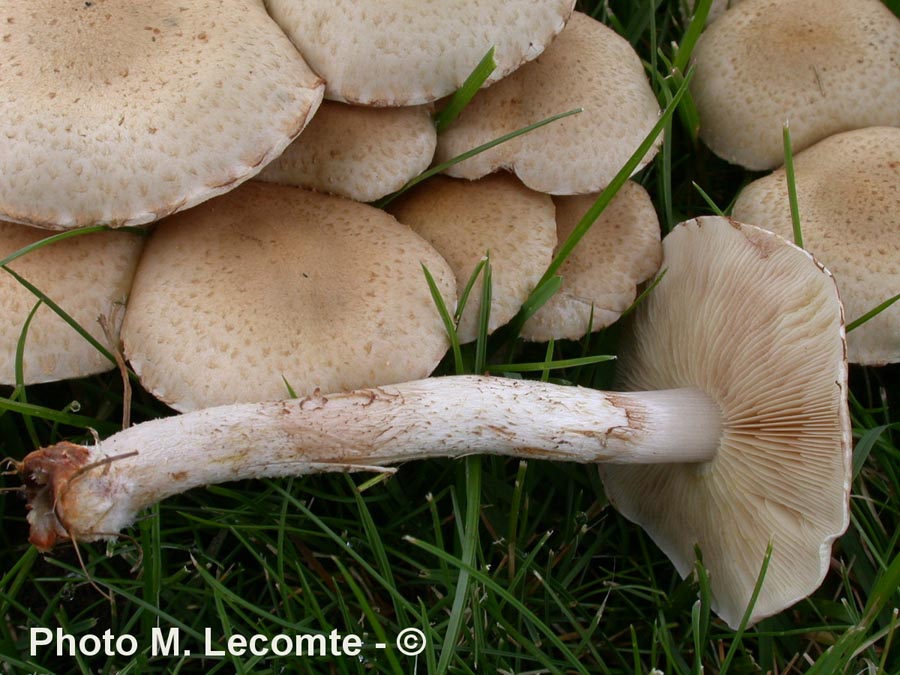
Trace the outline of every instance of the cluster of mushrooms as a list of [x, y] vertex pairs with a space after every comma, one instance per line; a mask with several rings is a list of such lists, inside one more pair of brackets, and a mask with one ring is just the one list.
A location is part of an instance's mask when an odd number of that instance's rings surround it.
[[[490, 331], [514, 317], [570, 231], [654, 127], [661, 113], [640, 59], [624, 39], [565, 0], [391, 3], [297, 0], [0, 2], [0, 254], [7, 262], [0, 284], [0, 377], [16, 385], [15, 358], [24, 334], [22, 385], [85, 376], [114, 365], [77, 333], [27, 287], [34, 284], [113, 353], [119, 329], [125, 357], [147, 390], [182, 414], [133, 426], [91, 446], [63, 443], [31, 453], [19, 465], [27, 486], [32, 543], [46, 550], [58, 539], [112, 539], [149, 504], [191, 487], [238, 478], [387, 467], [406, 460], [483, 452], [598, 464], [611, 502], [650, 533], [683, 575], [689, 573], [698, 545], [710, 572], [716, 612], [733, 627], [741, 622], [769, 544], [772, 558], [750, 621], [775, 613], [815, 590], [828, 568], [831, 544], [847, 527], [850, 441], [844, 316], [830, 268], [852, 319], [900, 290], [900, 23], [879, 0], [744, 0], [709, 24], [696, 47], [691, 93], [701, 115], [700, 135], [716, 154], [756, 171], [781, 165], [783, 123], [791, 121], [799, 206], [808, 253], [767, 230], [790, 236], [791, 218], [783, 169], [748, 185], [733, 208], [735, 219], [704, 217], [680, 225], [663, 241], [650, 195], [636, 182], [626, 182], [559, 271], [563, 286], [521, 329], [526, 340], [575, 339], [611, 324], [634, 302], [637, 286], [664, 268], [665, 274], [636, 310], [622, 341], [620, 394], [484, 375], [428, 378], [450, 345], [422, 267], [450, 309], [487, 252], [492, 272]], [[850, 361], [876, 365], [900, 359], [900, 308], [893, 306], [851, 336]], [[446, 129], [436, 133], [433, 117], [491, 47], [496, 67], [483, 88]], [[574, 109], [582, 110], [457, 163], [381, 208], [366, 204], [392, 195], [425, 170], [527, 125]], [[475, 286], [456, 328], [462, 341], [475, 340], [481, 295]], [[52, 232], [110, 225], [17, 255]], [[651, 162], [660, 137], [637, 167]]]

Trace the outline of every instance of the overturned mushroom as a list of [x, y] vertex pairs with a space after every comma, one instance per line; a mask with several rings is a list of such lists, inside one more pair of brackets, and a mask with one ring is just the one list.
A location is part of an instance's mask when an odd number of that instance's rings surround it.
[[[768, 542], [773, 541], [772, 559], [752, 621], [778, 611], [818, 587], [827, 568], [831, 542], [847, 527], [849, 439], [842, 313], [831, 277], [804, 252], [772, 234], [724, 219], [708, 218], [684, 224], [666, 239], [664, 267], [669, 269], [655, 291], [663, 300], [648, 304], [638, 317], [631, 380], [659, 391], [616, 394], [530, 381], [474, 376], [438, 378], [326, 396], [318, 393], [299, 400], [215, 408], [138, 425], [91, 447], [63, 443], [31, 453], [22, 464], [30, 505], [31, 542], [45, 550], [57, 539], [94, 540], [114, 537], [146, 506], [184, 489], [224, 480], [311, 472], [361, 469], [420, 458], [486, 452], [560, 460], [653, 466], [628, 468], [620, 489], [605, 476], [620, 505], [634, 489], [663, 483], [670, 472], [681, 488], [641, 498], [648, 513], [674, 514], [654, 521], [650, 531], [671, 556], [670, 537], [689, 550], [698, 544], [710, 569], [715, 609], [730, 625], [736, 625], [748, 600]], [[753, 523], [739, 527], [714, 525], [726, 501]], [[730, 308], [739, 296], [747, 308], [739, 322]], [[638, 480], [644, 472], [664, 479]], [[682, 557], [675, 564], [685, 573]]]

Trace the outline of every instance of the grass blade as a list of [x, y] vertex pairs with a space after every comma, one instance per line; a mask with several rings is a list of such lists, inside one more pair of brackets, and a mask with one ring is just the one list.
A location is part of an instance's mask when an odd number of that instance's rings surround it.
[[434, 122], [437, 133], [443, 132], [458, 116], [484, 84], [496, 67], [494, 56], [494, 47], [491, 47], [469, 75], [461, 86], [452, 96], [449, 102], [434, 118]]
[[108, 350], [85, 329], [57, 304], [30, 282], [17, 273], [9, 267], [3, 266], [4, 270], [15, 278], [17, 282], [23, 286], [44, 303], [84, 339], [113, 364], [117, 365], [115, 358]]
[[581, 107], [551, 116], [532, 124], [511, 132], [463, 153], [431, 168], [411, 180], [399, 190], [374, 203], [376, 207], [383, 208], [408, 190], [431, 177], [440, 173], [452, 166], [503, 143], [556, 121], [582, 112]]
[[429, 269], [423, 263], [422, 267], [431, 295], [445, 328], [450, 341], [455, 364], [456, 374], [462, 374], [464, 371], [464, 363], [454, 317], [450, 314], [442, 295]]
[[712, 0], [697, 0], [694, 9], [693, 16], [677, 50], [672, 65], [673, 69], [682, 73], [686, 72], [692, 53], [701, 34], [705, 27], [710, 9], [712, 4]]
[[650, 150], [670, 119], [685, 93], [692, 78], [693, 70], [687, 75], [651, 130], [628, 160], [619, 170], [609, 185], [600, 194], [561, 246], [536, 287], [539, 288], [553, 277], [592, 225], [612, 200], [618, 191], [636, 170], [641, 161]]
[[489, 588], [524, 617], [530, 621], [536, 629], [544, 635], [548, 641], [568, 659], [572, 669], [583, 675], [591, 675], [577, 658], [552, 630], [529, 609], [493, 579], [465, 562], [423, 541], [408, 536], [404, 538], [410, 543], [425, 550], [431, 554], [459, 568], [461, 574], [465, 572], [470, 575], [479, 583]]
[[114, 228], [108, 226], [102, 225], [69, 230], [52, 235], [24, 247], [8, 255], [0, 260], [0, 267], [4, 267], [15, 260], [36, 250], [60, 241], [97, 232], [106, 231], [112, 231], [127, 232], [144, 236], [148, 236], [148, 232], [143, 228], [132, 227]]
[[848, 333], [862, 325], [890, 307], [900, 299], [900, 294], [898, 294], [893, 296], [867, 312], [860, 317], [847, 324], [846, 329]]
[[471, 575], [474, 566], [479, 538], [479, 524], [481, 505], [481, 473], [482, 465], [480, 457], [466, 457], [466, 509], [463, 533], [462, 563], [459, 568], [459, 573], [448, 624], [438, 662], [436, 673], [442, 675], [447, 673], [457, 645], [465, 616], [465, 608], [469, 600], [469, 594]]
[[114, 423], [72, 413], [63, 412], [37, 405], [15, 401], [11, 399], [0, 397], [0, 411], [9, 411], [55, 422], [82, 429], [93, 429], [102, 434], [110, 434], [119, 430], [120, 426]]
[[786, 121], [783, 126], [784, 166], [789, 200], [794, 242], [796, 246], [803, 248], [803, 239], [801, 227], [793, 161], [793, 155], [791, 139], [789, 127], [789, 123]]
[[594, 356], [580, 357], [567, 359], [551, 360], [539, 362], [504, 364], [491, 364], [489, 368], [490, 372], [538, 372], [546, 370], [557, 370], [605, 362], [616, 359], [614, 355], [596, 355]]
[[720, 670], [720, 675], [725, 675], [736, 653], [748, 624], [754, 607], [756, 603], [770, 563], [773, 547], [771, 540], [767, 547], [759, 573], [747, 607], [739, 625], [735, 632], [730, 646], [725, 658], [722, 663]]

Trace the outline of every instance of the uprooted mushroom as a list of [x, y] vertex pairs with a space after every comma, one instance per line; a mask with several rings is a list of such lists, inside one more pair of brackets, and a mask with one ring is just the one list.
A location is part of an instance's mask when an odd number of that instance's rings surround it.
[[[817, 588], [827, 570], [831, 543], [847, 528], [850, 436], [846, 396], [846, 361], [842, 310], [830, 274], [804, 252], [775, 235], [725, 219], [704, 218], [680, 225], [664, 242], [664, 277], [634, 317], [624, 384], [651, 390], [640, 393], [610, 393], [531, 381], [479, 376], [448, 377], [278, 402], [223, 406], [137, 425], [89, 447], [64, 442], [29, 454], [21, 464], [30, 506], [31, 542], [45, 550], [59, 538], [83, 541], [113, 538], [149, 504], [189, 488], [233, 479], [384, 467], [412, 459], [482, 452], [602, 464], [608, 494], [626, 516], [642, 524], [685, 575], [698, 545], [711, 574], [714, 608], [731, 626], [739, 624], [770, 542], [772, 549], [768, 572], [750, 619], [754, 621], [784, 608]], [[739, 298], [745, 309], [734, 311]]]

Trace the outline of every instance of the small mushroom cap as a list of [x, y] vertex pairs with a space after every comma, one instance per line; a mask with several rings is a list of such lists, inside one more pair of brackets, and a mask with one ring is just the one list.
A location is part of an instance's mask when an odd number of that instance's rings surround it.
[[847, 527], [850, 477], [850, 428], [846, 397], [846, 367], [842, 310], [832, 277], [806, 253], [772, 233], [722, 218], [702, 218], [682, 224], [663, 240], [663, 279], [634, 313], [631, 333], [623, 337], [619, 362], [622, 387], [630, 391], [695, 387], [709, 395], [722, 411], [723, 432], [716, 459], [705, 463], [644, 466], [602, 465], [601, 473], [608, 496], [617, 509], [644, 528], [684, 577], [691, 571], [698, 545], [712, 582], [713, 608], [731, 627], [737, 627], [748, 604], [770, 540], [773, 552], [751, 622], [780, 611], [817, 589], [828, 569], [831, 544]]
[[354, 389], [425, 377], [434, 369], [448, 347], [448, 340], [421, 267], [426, 264], [451, 308], [455, 294], [453, 276], [445, 261], [427, 242], [383, 211], [339, 197], [253, 181], [226, 195], [160, 223], [150, 239], [137, 272], [123, 327], [125, 353], [147, 390], [181, 412], [228, 403], [281, 399], [288, 395], [285, 379], [298, 395]]
[[755, 170], [771, 169], [783, 163], [782, 125], [788, 120], [795, 153], [834, 133], [871, 126], [900, 124], [900, 79], [895, 68], [900, 56], [900, 21], [880, 0], [783, 0], [744, 0], [711, 25], [699, 39], [692, 56], [696, 70], [690, 88], [700, 116], [700, 135], [713, 152], [728, 161]]
[[[576, 11], [567, 26], [541, 57], [488, 89], [479, 92], [451, 126], [439, 136], [436, 162], [443, 162], [484, 143], [559, 113], [582, 107], [583, 112], [551, 123], [450, 167], [446, 172], [452, 176], [474, 179], [503, 168], [511, 170], [531, 189], [550, 194], [580, 194], [598, 191], [606, 187], [652, 129], [661, 111], [647, 79], [642, 63], [629, 43], [603, 24]], [[636, 170], [650, 162], [661, 142], [660, 138]]]
[[345, 0], [267, 0], [268, 10], [313, 67], [327, 82], [326, 97], [332, 100], [375, 106], [404, 106], [432, 102], [458, 89], [490, 48], [494, 47], [495, 69], [487, 82], [496, 81], [539, 55], [550, 41], [562, 30], [572, 11], [574, 0], [419, 0], [385, 0], [375, 4]]
[[279, 154], [302, 129], [322, 99], [323, 83], [310, 69], [257, 0], [138, 1], [113, 3], [107, 0], [36, 0], [29, 2], [4, 2], [0, 48], [0, 175], [0, 217], [55, 230], [97, 224], [123, 225], [147, 223], [234, 188]]
[[[794, 157], [795, 181], [804, 246], [835, 274], [848, 320], [855, 320], [900, 291], [900, 128], [878, 127], [847, 132], [827, 138]], [[785, 171], [781, 169], [746, 186], [735, 203], [734, 216], [742, 221], [760, 225], [786, 238], [793, 238], [793, 231]], [[880, 365], [900, 361], [900, 304], [895, 304], [847, 335], [849, 362], [869, 365]]]
[[[449, 263], [454, 272], [458, 291], [462, 293], [480, 260], [489, 252], [492, 276], [489, 333], [508, 322], [517, 312], [537, 284], [551, 260], [556, 241], [556, 225], [554, 205], [550, 196], [531, 191], [510, 175], [498, 174], [470, 182], [435, 176], [390, 206], [391, 212], [432, 244]], [[483, 284], [480, 275], [468, 297], [458, 328], [460, 343], [476, 340]]]
[[[13, 261], [9, 267], [36, 287], [60, 307], [99, 342], [112, 351], [98, 319], [105, 316], [111, 330], [117, 334], [144, 239], [140, 234], [122, 231], [84, 234], [38, 248]], [[23, 380], [26, 385], [83, 377], [106, 371], [115, 366], [44, 303], [35, 314], [28, 329], [23, 356]], [[0, 384], [16, 384], [15, 365], [17, 345], [29, 313], [39, 299], [11, 275], [0, 270], [0, 340]], [[0, 259], [50, 235], [46, 230], [0, 221]]]
[[429, 105], [403, 108], [366, 108], [325, 101], [303, 133], [289, 145], [282, 155], [264, 168], [257, 178], [266, 181], [297, 186], [342, 196], [364, 202], [374, 201], [400, 189], [405, 183], [427, 169], [434, 155], [436, 144], [436, 134]]
[[[580, 339], [590, 330], [597, 331], [615, 322], [635, 299], [637, 286], [655, 273], [659, 268], [661, 253], [659, 221], [649, 195], [641, 185], [628, 181], [622, 187], [563, 264], [558, 273], [563, 279], [561, 287], [522, 327], [521, 336], [527, 340], [546, 342], [552, 339]], [[553, 198], [556, 208], [558, 248], [571, 233], [599, 195], [593, 194]]]

